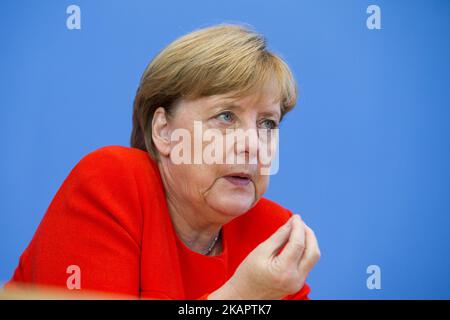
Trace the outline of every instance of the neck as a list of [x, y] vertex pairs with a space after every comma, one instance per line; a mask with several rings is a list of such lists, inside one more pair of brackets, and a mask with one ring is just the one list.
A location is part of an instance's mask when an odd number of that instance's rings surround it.
[[[167, 197], [167, 201], [169, 209], [169, 213], [176, 232], [180, 239], [192, 250], [199, 253], [204, 254], [207, 249], [209, 248], [220, 231], [221, 225], [202, 223], [196, 220], [195, 215], [184, 207], [182, 210], [170, 198], [172, 197]], [[210, 252], [214, 254], [214, 250]]]
[[[166, 198], [170, 216], [176, 232], [181, 241], [192, 250], [199, 253], [204, 254], [208, 247], [210, 247], [216, 237], [219, 233], [222, 226], [220, 223], [216, 223], [208, 219], [208, 215], [200, 214], [205, 211], [200, 208], [197, 208], [190, 203], [184, 201], [176, 196], [176, 192], [173, 191], [161, 165], [159, 164], [161, 175], [165, 190]], [[218, 239], [217, 242], [210, 254], [213, 255], [220, 251], [220, 242]]]

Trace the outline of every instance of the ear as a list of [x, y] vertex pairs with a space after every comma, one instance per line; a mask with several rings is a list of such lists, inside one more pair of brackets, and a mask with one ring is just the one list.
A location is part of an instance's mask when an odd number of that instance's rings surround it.
[[166, 112], [161, 106], [155, 110], [152, 121], [152, 139], [155, 146], [159, 153], [163, 156], [169, 156], [171, 148], [170, 137], [170, 132], [169, 125]]

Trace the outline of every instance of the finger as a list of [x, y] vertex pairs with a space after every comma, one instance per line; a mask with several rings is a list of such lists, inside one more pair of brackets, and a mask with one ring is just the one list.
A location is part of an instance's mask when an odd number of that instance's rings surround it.
[[269, 238], [259, 245], [260, 248], [266, 251], [269, 255], [273, 255], [277, 254], [280, 248], [288, 241], [292, 226], [292, 216], [290, 219], [269, 237]]
[[286, 245], [281, 252], [278, 257], [281, 261], [287, 265], [293, 264], [297, 267], [304, 253], [305, 245], [305, 226], [303, 222], [299, 216], [295, 215], [292, 221], [292, 230], [288, 241]]
[[320, 258], [321, 255], [317, 239], [315, 235], [314, 231], [305, 224], [305, 250], [302, 258], [299, 264], [299, 272], [307, 274], [309, 273]]

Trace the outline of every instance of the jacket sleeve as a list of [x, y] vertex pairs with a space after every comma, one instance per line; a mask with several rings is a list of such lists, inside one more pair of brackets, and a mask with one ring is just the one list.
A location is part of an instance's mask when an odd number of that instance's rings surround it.
[[49, 286], [54, 286], [68, 290], [78, 289], [82, 290], [123, 294], [137, 297], [139, 293], [139, 264], [141, 231], [142, 221], [138, 190], [129, 165], [115, 152], [106, 147], [88, 154], [74, 167], [58, 191], [47, 210], [31, 242], [20, 257], [19, 265], [15, 271], [13, 277], [5, 287], [20, 283]]
[[[309, 296], [308, 296], [311, 290], [308, 284], [306, 282], [303, 287], [296, 293], [291, 295], [289, 295], [283, 298], [283, 300], [310, 300]], [[289, 214], [289, 217], [293, 215], [293, 213], [289, 210], [287, 210]]]
[[300, 291], [292, 295], [287, 296], [282, 299], [284, 300], [310, 300], [309, 296], [308, 295], [310, 292], [310, 287], [305, 282], [305, 284]]

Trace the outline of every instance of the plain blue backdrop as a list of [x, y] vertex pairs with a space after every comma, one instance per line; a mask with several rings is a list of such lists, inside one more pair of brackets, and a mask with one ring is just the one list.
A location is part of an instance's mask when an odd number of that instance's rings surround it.
[[[0, 282], [8, 280], [54, 195], [73, 166], [86, 154], [104, 145], [128, 145], [131, 123], [132, 101], [142, 72], [152, 57], [171, 41], [197, 28], [224, 22], [243, 22], [253, 26], [267, 37], [271, 49], [280, 54], [290, 65], [299, 84], [300, 95], [297, 107], [285, 119], [281, 127], [280, 170], [272, 179], [267, 196], [301, 215], [316, 232], [322, 250], [322, 258], [308, 279], [314, 299], [450, 298], [450, 145], [449, 62], [450, 1], [367, 1], [361, 0], [331, 1], [237, 1], [136, 1], [124, 0], [22, 1], [1, 1], [0, 10], [0, 136], [1, 142], [0, 175]], [[366, 28], [367, 8], [371, 3], [381, 7], [381, 31]], [[71, 3], [81, 7], [81, 30], [68, 30], [66, 9]], [[381, 268], [381, 290], [368, 290], [366, 268], [373, 263]]]

